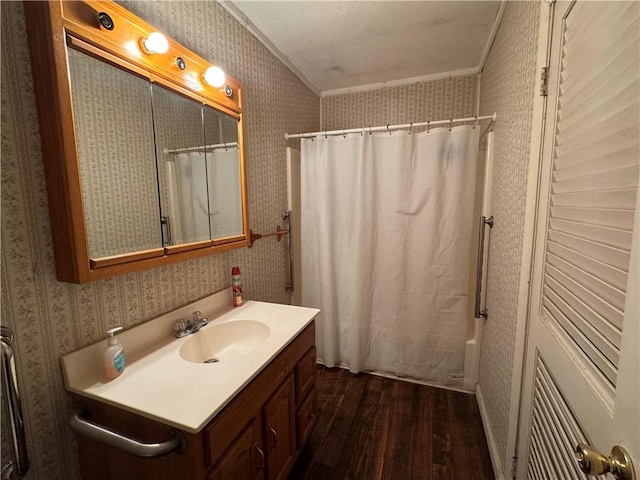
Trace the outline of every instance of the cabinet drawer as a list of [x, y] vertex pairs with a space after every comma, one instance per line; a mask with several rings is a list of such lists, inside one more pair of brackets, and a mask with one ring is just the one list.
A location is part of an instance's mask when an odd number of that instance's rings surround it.
[[296, 414], [296, 428], [297, 448], [301, 449], [310, 434], [316, 419], [317, 401], [316, 391], [314, 387], [305, 400], [299, 408]]
[[315, 384], [316, 364], [316, 349], [315, 346], [308, 350], [295, 367], [296, 404], [300, 404], [307, 394]]

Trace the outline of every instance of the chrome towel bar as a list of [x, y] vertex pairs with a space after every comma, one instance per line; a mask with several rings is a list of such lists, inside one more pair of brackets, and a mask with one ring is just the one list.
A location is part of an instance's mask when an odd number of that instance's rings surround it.
[[288, 245], [288, 257], [289, 279], [286, 283], [284, 287], [286, 291], [290, 293], [295, 291], [294, 274], [294, 259], [293, 240], [292, 217], [293, 212], [288, 210], [284, 210], [281, 215], [283, 219], [286, 223], [286, 229], [288, 233], [287, 241]]
[[10, 465], [2, 466], [3, 478], [13, 478], [12, 471], [21, 479], [27, 472], [30, 464], [27, 449], [25, 431], [20, 398], [17, 386], [17, 381], [15, 369], [15, 359], [12, 347], [13, 339], [13, 331], [8, 327], [2, 326], [1, 331], [2, 369], [2, 380], [4, 393], [7, 404], [10, 421], [12, 442], [13, 460]]
[[187, 440], [183, 433], [178, 430], [170, 430], [171, 438], [165, 442], [159, 443], [143, 443], [108, 429], [107, 428], [82, 418], [76, 413], [70, 418], [70, 426], [73, 431], [79, 434], [108, 445], [132, 455], [145, 458], [153, 458], [160, 457], [175, 452], [181, 453], [187, 450]]
[[493, 215], [488, 218], [484, 216], [480, 216], [478, 239], [477, 266], [476, 279], [475, 304], [475, 309], [474, 318], [487, 318], [488, 313], [486, 308], [481, 310], [481, 300], [482, 286], [483, 266], [485, 235], [485, 226], [488, 225], [493, 229], [494, 221]]

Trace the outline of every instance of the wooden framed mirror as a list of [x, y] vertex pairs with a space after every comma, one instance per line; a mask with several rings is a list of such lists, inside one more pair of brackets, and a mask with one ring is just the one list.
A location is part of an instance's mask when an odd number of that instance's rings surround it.
[[46, 178], [57, 276], [60, 281], [82, 283], [247, 246], [249, 237], [243, 133], [242, 86], [213, 65], [174, 41], [161, 35], [151, 26], [112, 1], [68, 1], [24, 2]]

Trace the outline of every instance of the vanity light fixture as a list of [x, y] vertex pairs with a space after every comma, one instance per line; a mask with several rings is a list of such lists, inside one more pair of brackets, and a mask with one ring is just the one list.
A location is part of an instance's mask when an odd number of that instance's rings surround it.
[[221, 87], [225, 84], [226, 78], [224, 71], [219, 67], [215, 66], [211, 66], [203, 73], [203, 78], [205, 83], [215, 88]]
[[158, 32], [153, 32], [146, 38], [140, 38], [140, 45], [144, 53], [149, 54], [163, 54], [167, 52], [169, 48], [169, 43], [166, 37], [162, 34]]

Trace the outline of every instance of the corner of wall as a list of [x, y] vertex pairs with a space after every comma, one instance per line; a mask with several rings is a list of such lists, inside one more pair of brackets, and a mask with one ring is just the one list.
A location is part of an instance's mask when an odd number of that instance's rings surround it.
[[521, 360], [524, 348], [533, 221], [535, 210], [535, 194], [537, 183], [531, 176], [531, 170], [537, 162], [537, 155], [531, 155], [539, 146], [539, 140], [533, 132], [539, 127], [541, 112], [535, 93], [537, 60], [539, 52], [539, 34], [540, 4], [531, 2], [514, 2], [506, 4], [502, 21], [483, 70], [480, 91], [480, 108], [482, 115], [495, 111], [499, 114], [495, 127], [495, 168], [493, 174], [492, 213], [497, 220], [491, 234], [488, 263], [487, 308], [491, 313], [484, 327], [481, 347], [478, 400], [497, 478], [510, 478], [511, 458], [515, 450], [521, 378]]

